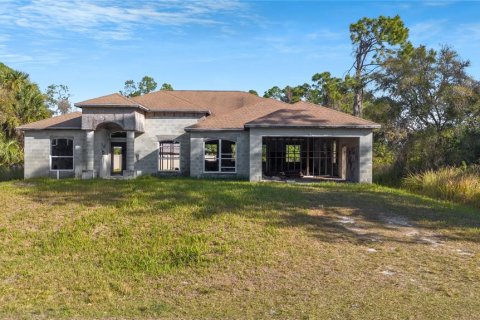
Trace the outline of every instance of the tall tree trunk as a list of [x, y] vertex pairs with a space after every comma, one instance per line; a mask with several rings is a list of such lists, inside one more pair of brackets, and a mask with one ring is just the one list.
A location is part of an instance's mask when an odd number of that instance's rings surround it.
[[362, 57], [363, 43], [361, 43], [358, 48], [356, 53], [355, 72], [355, 86], [354, 91], [355, 95], [354, 96], [353, 115], [358, 117], [362, 117], [363, 97], [363, 78], [362, 80], [363, 61]]
[[354, 101], [353, 110], [353, 115], [358, 117], [362, 117], [363, 103], [363, 88], [356, 88], [355, 91]]

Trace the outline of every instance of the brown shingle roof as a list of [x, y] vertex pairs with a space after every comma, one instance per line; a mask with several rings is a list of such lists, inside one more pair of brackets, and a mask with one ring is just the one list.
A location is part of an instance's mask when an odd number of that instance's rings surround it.
[[301, 101], [294, 104], [294, 108], [287, 108], [279, 110], [262, 117], [246, 123], [246, 127], [260, 127], [281, 126], [290, 127], [288, 126], [329, 127], [355, 127], [380, 128], [379, 124], [342, 112], [336, 110], [311, 103]]
[[81, 129], [81, 112], [74, 112], [68, 114], [57, 116], [50, 118], [23, 125], [16, 128], [19, 130], [33, 130], [56, 129]]
[[78, 107], [91, 106], [121, 106], [134, 107], [138, 106], [143, 107], [151, 111], [172, 111], [195, 112], [202, 112], [217, 115], [230, 112], [239, 108], [258, 103], [264, 99], [249, 93], [240, 91], [219, 91], [197, 90], [174, 90], [170, 91], [165, 90], [154, 92], [140, 96], [128, 98], [117, 93], [77, 103], [74, 105]]
[[198, 105], [191, 102], [186, 99], [179, 97], [172, 92], [174, 91], [158, 91], [143, 95], [131, 98], [135, 102], [141, 104], [146, 107], [151, 111], [181, 111], [190, 112], [192, 111], [209, 113], [209, 108]]
[[179, 98], [184, 99], [201, 108], [209, 110], [212, 115], [219, 115], [225, 113], [230, 113], [234, 110], [261, 102], [264, 99], [246, 92], [238, 91], [222, 91], [188, 90], [177, 90], [175, 91], [168, 91], [172, 94]]
[[355, 117], [345, 113], [310, 103], [302, 102], [294, 104], [288, 104], [272, 99], [262, 99], [261, 103], [241, 108], [230, 113], [209, 117], [205, 120], [198, 123], [187, 128], [187, 130], [240, 130], [246, 127], [325, 127], [374, 128], [380, 127], [378, 124], [361, 118]]
[[107, 95], [96, 98], [87, 100], [73, 104], [77, 107], [100, 106], [130, 107], [136, 107], [145, 108], [138, 102], [136, 102], [129, 98], [122, 95], [118, 93]]

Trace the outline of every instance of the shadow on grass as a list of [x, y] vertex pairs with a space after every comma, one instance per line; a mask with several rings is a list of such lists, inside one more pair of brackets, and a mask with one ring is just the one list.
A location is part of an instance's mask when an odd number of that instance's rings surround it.
[[[382, 217], [389, 216], [399, 216], [407, 218], [412, 225], [424, 229], [448, 231], [448, 239], [480, 242], [480, 213], [474, 209], [417, 196], [398, 190], [372, 185], [324, 183], [304, 185], [294, 185], [282, 183], [252, 183], [240, 181], [202, 180], [187, 178], [147, 178], [125, 181], [99, 180], [82, 181], [78, 180], [34, 180], [28, 185], [21, 189], [21, 193], [38, 202], [60, 206], [74, 202], [87, 207], [102, 207], [107, 206], [119, 208], [119, 214], [146, 215], [171, 214], [173, 208], [190, 215], [196, 219], [208, 219], [221, 214], [232, 214], [241, 215], [247, 218], [262, 220], [264, 224], [284, 228], [298, 227], [306, 230], [314, 237], [322, 241], [330, 242], [345, 241], [361, 243], [381, 238], [385, 241], [394, 241], [408, 243], [416, 241], [403, 237], [386, 237], [378, 234], [378, 230], [387, 230], [392, 229]], [[368, 226], [359, 232], [347, 224], [339, 222], [339, 218], [346, 216], [366, 222]], [[397, 230], [403, 226], [394, 226]]]

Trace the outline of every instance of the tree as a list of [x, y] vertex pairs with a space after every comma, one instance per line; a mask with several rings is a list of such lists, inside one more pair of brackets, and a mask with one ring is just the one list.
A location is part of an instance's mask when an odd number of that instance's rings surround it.
[[12, 69], [1, 63], [0, 64], [0, 161], [0, 167], [5, 166], [9, 167], [13, 165], [20, 164], [23, 160], [23, 155], [21, 141], [21, 137], [15, 129], [17, 126], [50, 117], [51, 113], [44, 101], [45, 97], [40, 91], [37, 85], [31, 82], [28, 74]]
[[[152, 77], [148, 76], [144, 76], [138, 83], [135, 83], [134, 80], [129, 80], [125, 81], [124, 86], [124, 91], [120, 91], [121, 94], [128, 97], [133, 97], [138, 96], [149, 93], [153, 91], [157, 88], [157, 83]], [[173, 90], [172, 86], [165, 82], [160, 90]]]
[[351, 112], [351, 103], [353, 100], [353, 81], [348, 75], [344, 79], [331, 76], [330, 72], [323, 72], [321, 73], [316, 73], [312, 78], [313, 84], [308, 98], [310, 102], [329, 107], [336, 110], [340, 110], [346, 112]]
[[258, 96], [258, 92], [255, 90], [252, 89], [248, 91], [248, 93]]
[[398, 15], [392, 18], [390, 17], [381, 16], [377, 18], [367, 18], [365, 17], [350, 25], [350, 36], [353, 46], [354, 62], [351, 69], [354, 71], [353, 79], [355, 80], [354, 85], [354, 93], [353, 114], [357, 116], [362, 116], [363, 106], [363, 97], [365, 88], [370, 80], [371, 75], [379, 65], [379, 61], [388, 55], [390, 55], [401, 49], [407, 52], [409, 47], [408, 38], [408, 28], [405, 27], [401, 19]]
[[28, 74], [14, 70], [0, 63], [0, 126], [4, 135], [7, 140], [19, 138], [18, 133], [15, 128], [20, 125], [50, 117], [51, 113], [45, 103], [45, 98], [39, 89], [38, 86], [30, 81]]
[[[437, 51], [421, 46], [412, 50], [407, 54], [399, 52], [394, 56], [385, 58], [380, 69], [373, 76], [379, 91], [385, 96], [383, 100], [386, 104], [381, 112], [369, 111], [369, 117], [373, 116], [375, 121], [379, 121], [383, 124], [382, 133], [383, 137], [396, 153], [396, 159], [403, 171], [410, 170], [414, 171], [429, 168], [437, 168], [443, 165], [459, 164], [464, 160], [472, 161], [472, 157], [467, 154], [478, 154], [480, 150], [471, 150], [466, 154], [462, 148], [467, 143], [461, 143], [462, 138], [473, 134], [478, 137], [479, 132], [467, 129], [477, 127], [480, 123], [480, 84], [465, 73], [470, 62], [461, 59], [455, 51], [448, 47], [444, 47]], [[478, 147], [473, 142], [467, 145]]]
[[62, 84], [58, 85], [52, 84], [47, 87], [47, 89], [45, 93], [47, 106], [56, 114], [65, 114], [69, 113], [72, 109], [72, 107], [69, 99], [70, 99], [71, 95], [70, 95], [68, 86]]
[[469, 61], [460, 59], [457, 53], [449, 47], [444, 47], [438, 52], [432, 49], [428, 50], [425, 46], [420, 46], [407, 55], [400, 53], [393, 57], [387, 59], [383, 62], [381, 71], [376, 73], [374, 78], [378, 85], [378, 89], [388, 94], [391, 98], [402, 106], [402, 117], [407, 118], [410, 130], [421, 130], [432, 127], [437, 131], [463, 123], [477, 114], [474, 107], [478, 102], [478, 96], [479, 84], [466, 73], [466, 68], [470, 65]]
[[157, 83], [153, 78], [148, 76], [144, 76], [138, 84], [138, 88], [140, 95], [146, 94], [151, 92], [155, 90], [157, 87]]
[[271, 98], [292, 104], [304, 100], [308, 100], [308, 96], [311, 88], [310, 85], [305, 83], [306, 84], [295, 86], [296, 87], [287, 86], [282, 89], [277, 86], [275, 86], [267, 90], [264, 94], [263, 98]]
[[161, 90], [165, 90], [170, 91], [174, 90], [172, 85], [168, 83], [163, 83], [160, 89]]
[[21, 145], [18, 140], [14, 139], [7, 139], [3, 133], [0, 133], [0, 167], [9, 167], [23, 163], [23, 153]]

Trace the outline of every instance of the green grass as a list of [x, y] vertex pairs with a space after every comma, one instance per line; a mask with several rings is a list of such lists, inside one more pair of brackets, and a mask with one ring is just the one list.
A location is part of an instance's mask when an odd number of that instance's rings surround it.
[[199, 318], [222, 318], [443, 319], [479, 319], [480, 273], [480, 213], [475, 209], [411, 194], [405, 191], [372, 185], [323, 183], [319, 184], [252, 183], [238, 181], [198, 180], [183, 178], [143, 178], [129, 181], [34, 180], [2, 182], [0, 188], [0, 317], [17, 318]]

